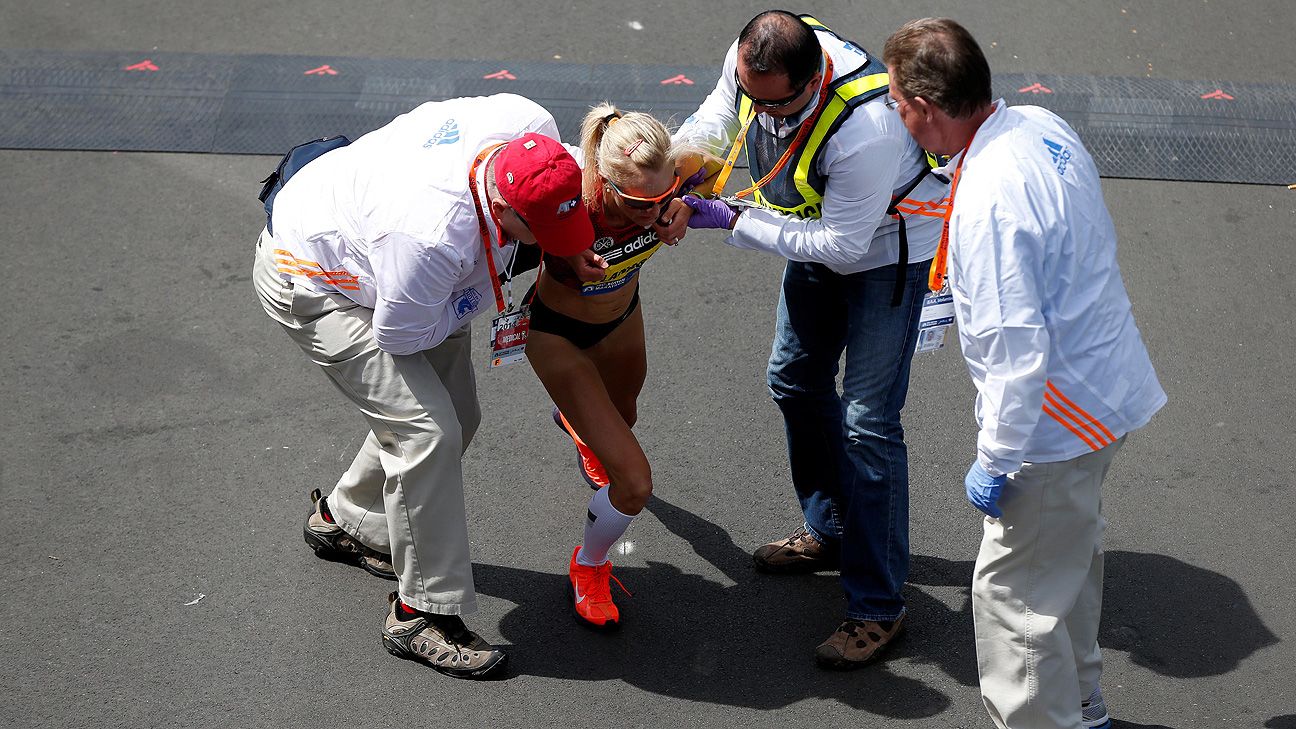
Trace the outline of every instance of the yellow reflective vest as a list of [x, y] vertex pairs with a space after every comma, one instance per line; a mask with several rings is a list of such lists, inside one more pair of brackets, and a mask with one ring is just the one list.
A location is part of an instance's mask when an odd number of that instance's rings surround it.
[[[767, 183], [753, 193], [754, 201], [763, 206], [802, 218], [820, 218], [826, 179], [818, 171], [818, 161], [826, 141], [859, 106], [889, 92], [889, 80], [884, 63], [867, 54], [868, 60], [865, 65], [832, 81], [826, 92], [830, 97], [801, 149], [794, 151], [794, 158]], [[746, 124], [756, 112], [751, 98], [739, 89], [736, 100], [739, 124], [748, 126], [744, 142], [753, 181], [761, 179], [774, 167], [794, 135], [781, 139], [756, 123]], [[801, 15], [802, 19], [814, 29], [836, 34], [810, 15]], [[938, 167], [939, 161], [928, 153], [928, 168]], [[843, 39], [846, 43], [859, 46]]]

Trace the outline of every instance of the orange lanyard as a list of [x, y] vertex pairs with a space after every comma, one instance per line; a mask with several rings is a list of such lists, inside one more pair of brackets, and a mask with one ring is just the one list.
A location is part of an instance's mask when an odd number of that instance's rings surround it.
[[[812, 114], [800, 124], [797, 135], [771, 171], [751, 186], [735, 194], [735, 198], [744, 198], [766, 184], [779, 173], [813, 130], [814, 126], [827, 103], [828, 97], [827, 91], [833, 77], [833, 64], [831, 58], [824, 52], [825, 69], [819, 92], [819, 100]], [[721, 195], [744, 143], [749, 127], [759, 115], [755, 110], [753, 101], [753, 113], [742, 126], [732, 148], [729, 153], [713, 187], [712, 195]]]
[[[483, 207], [477, 187], [476, 173], [480, 164], [505, 143], [497, 143], [481, 151], [470, 167], [469, 176], [469, 189], [474, 201], [480, 235], [484, 246], [489, 273], [495, 296], [499, 313], [503, 313], [506, 309], [504, 297], [495, 265], [490, 233], [485, 221], [485, 214], [488, 209]], [[500, 241], [496, 246], [502, 249], [502, 229], [498, 220], [491, 209], [489, 212], [497, 230], [500, 234]], [[511, 309], [511, 291], [509, 305]]]
[[950, 232], [950, 223], [954, 209], [954, 201], [960, 178], [961, 170], [975, 138], [975, 131], [957, 164], [951, 180], [949, 200], [944, 214], [942, 231], [937, 250], [929, 272], [929, 290], [936, 292], [941, 290], [946, 286], [947, 272], [947, 262]]

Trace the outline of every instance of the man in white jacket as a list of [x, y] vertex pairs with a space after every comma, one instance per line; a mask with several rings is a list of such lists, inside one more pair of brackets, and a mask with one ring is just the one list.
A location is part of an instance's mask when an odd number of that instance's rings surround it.
[[575, 161], [559, 141], [556, 122], [546, 110], [521, 96], [503, 95], [426, 103], [346, 146], [323, 153], [280, 184], [267, 206], [268, 224], [258, 242], [253, 281], [263, 307], [367, 421], [370, 430], [352, 463], [327, 498], [315, 491], [304, 537], [320, 556], [357, 564], [375, 575], [398, 580], [381, 636], [386, 650], [458, 678], [488, 678], [503, 672], [507, 656], [467, 629], [459, 616], [476, 610], [460, 461], [481, 419], [469, 355], [470, 321], [481, 312], [506, 310], [501, 285], [514, 272], [521, 243], [536, 244], [547, 253], [572, 257], [593, 245], [593, 229], [581, 199], [581, 173]]
[[972, 593], [981, 693], [995, 725], [1011, 729], [1074, 729], [1111, 725], [1099, 686], [1102, 664], [1097, 640], [1103, 576], [1101, 484], [1127, 433], [1143, 426], [1166, 401], [1133, 318], [1117, 262], [1115, 230], [1104, 203], [1096, 166], [1073, 130], [1060, 118], [1041, 108], [992, 102], [989, 66], [971, 34], [949, 19], [924, 19], [907, 23], [888, 40], [883, 53], [891, 79], [890, 102], [923, 148], [952, 156], [951, 213], [933, 264], [930, 286], [943, 286], [947, 267], [964, 356], [977, 389], [978, 449], [964, 484], [969, 500], [986, 514]]

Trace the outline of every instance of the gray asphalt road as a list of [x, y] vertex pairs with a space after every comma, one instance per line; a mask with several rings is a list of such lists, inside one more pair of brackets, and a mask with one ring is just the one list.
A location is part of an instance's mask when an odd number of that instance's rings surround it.
[[[912, 629], [884, 664], [843, 676], [815, 670], [808, 651], [834, 627], [843, 606], [834, 576], [774, 579], [750, 571], [748, 550], [795, 523], [779, 418], [762, 385], [781, 262], [698, 234], [654, 259], [642, 281], [651, 363], [638, 430], [653, 463], [659, 496], [613, 557], [634, 598], [623, 600], [627, 626], [613, 637], [581, 631], [562, 605], [564, 570], [589, 495], [572, 470], [570, 448], [549, 423], [547, 398], [526, 367], [479, 373], [485, 423], [465, 462], [481, 611], [470, 623], [488, 639], [511, 645], [516, 675], [500, 683], [456, 682], [385, 654], [377, 637], [388, 584], [313, 557], [299, 536], [309, 488], [329, 488], [359, 445], [364, 425], [259, 310], [248, 283], [252, 241], [261, 224], [256, 183], [275, 162], [267, 157], [0, 151], [0, 205], [8, 306], [1, 308], [0, 485], [5, 543], [0, 608], [0, 725], [8, 727], [749, 726], [990, 727], [977, 695], [967, 590], [980, 524], [958, 487], [974, 440], [971, 387], [955, 350], [919, 356], [906, 415], [913, 475]], [[1106, 694], [1125, 727], [1295, 727], [1292, 499], [1296, 445], [1292, 273], [1296, 193], [1279, 188], [1111, 180], [1104, 188], [1121, 237], [1124, 278], [1171, 404], [1122, 453], [1107, 484]], [[204, 2], [48, 3], [14, 0], [0, 8], [0, 49], [173, 51], [713, 64], [757, 5], [657, 3], [622, 8], [486, 1], [467, 5]], [[965, 21], [986, 47], [994, 70], [1291, 83], [1296, 62], [1289, 2], [1154, 1], [1095, 3], [825, 3], [809, 10], [871, 49], [907, 17], [946, 13]]]

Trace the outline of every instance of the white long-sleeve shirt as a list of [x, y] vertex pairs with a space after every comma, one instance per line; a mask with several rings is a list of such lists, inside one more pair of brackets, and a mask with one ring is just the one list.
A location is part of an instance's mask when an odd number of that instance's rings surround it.
[[977, 389], [978, 461], [992, 476], [1016, 472], [1024, 462], [1059, 462], [1096, 450], [1145, 424], [1166, 401], [1132, 315], [1117, 261], [1115, 231], [1103, 199], [1097, 168], [1076, 134], [1064, 121], [1045, 109], [1030, 106], [1006, 107], [1001, 100], [973, 137], [957, 184], [951, 220], [949, 276], [962, 350]]
[[[767, 208], [750, 208], [741, 215], [727, 242], [735, 247], [767, 251], [795, 261], [823, 263], [837, 273], [848, 274], [894, 264], [898, 255], [898, 221], [884, 214], [892, 197], [926, 168], [920, 150], [895, 111], [887, 108], [881, 98], [861, 104], [825, 143], [816, 170], [827, 178], [820, 218], [802, 219]], [[725, 157], [741, 127], [736, 106], [737, 90], [735, 79], [738, 45], [735, 40], [726, 55], [717, 86], [675, 134], [675, 140]], [[906, 216], [910, 263], [932, 258], [943, 222], [937, 217]], [[862, 49], [819, 30], [816, 35], [834, 63], [834, 79], [849, 74], [869, 61]], [[754, 123], [781, 136], [792, 135], [818, 104], [817, 93], [799, 115], [781, 122], [761, 112]], [[948, 193], [947, 187], [930, 175], [906, 197], [915, 201], [941, 201]]]
[[[299, 286], [342, 295], [371, 310], [375, 341], [383, 351], [400, 355], [431, 349], [482, 311], [495, 311], [495, 299], [467, 174], [474, 159], [484, 148], [534, 131], [558, 140], [560, 134], [552, 115], [532, 101], [514, 94], [426, 103], [346, 146], [327, 153], [305, 166], [287, 182], [274, 200], [272, 237], [281, 276]], [[503, 269], [513, 252], [513, 243], [493, 249], [496, 268]], [[482, 164], [476, 183], [483, 204], [488, 206], [483, 179], [486, 166]], [[499, 238], [488, 213], [484, 216], [494, 242]]]

